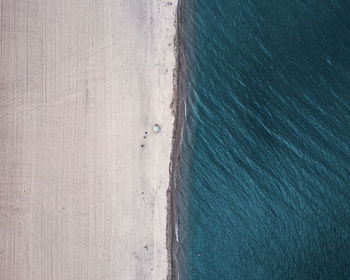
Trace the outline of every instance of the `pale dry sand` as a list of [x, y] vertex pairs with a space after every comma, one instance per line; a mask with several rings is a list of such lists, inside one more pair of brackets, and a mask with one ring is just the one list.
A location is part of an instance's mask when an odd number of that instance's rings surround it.
[[[168, 271], [166, 243], [167, 207], [166, 194], [169, 184], [169, 165], [173, 124], [174, 119], [170, 108], [173, 92], [174, 48], [176, 0], [1, 0], [0, 141], [0, 280], [49, 280], [166, 279]], [[151, 130], [154, 123], [161, 124], [161, 133], [155, 134]]]

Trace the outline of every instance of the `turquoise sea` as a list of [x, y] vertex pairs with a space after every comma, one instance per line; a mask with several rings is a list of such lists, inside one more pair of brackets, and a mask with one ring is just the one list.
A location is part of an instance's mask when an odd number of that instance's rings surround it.
[[201, 280], [248, 279], [350, 279], [350, 0], [183, 0], [183, 47], [186, 65], [186, 121], [184, 129], [177, 191], [178, 227], [179, 248], [177, 258], [180, 264], [180, 279]]

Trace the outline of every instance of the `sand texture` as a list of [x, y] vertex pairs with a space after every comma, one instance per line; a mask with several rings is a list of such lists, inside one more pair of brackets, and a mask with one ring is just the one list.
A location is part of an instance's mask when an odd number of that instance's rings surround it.
[[[176, 0], [1, 0], [0, 141], [0, 280], [49, 280], [166, 279], [168, 271], [166, 243], [167, 209], [166, 193], [169, 185], [169, 164], [174, 117], [170, 108], [173, 92], [173, 72], [175, 65], [174, 47]], [[161, 125], [161, 133], [152, 132], [153, 123]]]

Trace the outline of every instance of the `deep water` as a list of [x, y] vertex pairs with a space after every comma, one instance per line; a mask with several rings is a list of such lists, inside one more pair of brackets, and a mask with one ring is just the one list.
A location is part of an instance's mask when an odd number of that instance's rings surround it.
[[202, 280], [243, 279], [350, 279], [350, 1], [340, 0], [185, 0], [184, 7], [185, 49], [187, 68], [186, 120], [181, 157], [178, 193], [179, 197], [178, 206], [180, 279]]

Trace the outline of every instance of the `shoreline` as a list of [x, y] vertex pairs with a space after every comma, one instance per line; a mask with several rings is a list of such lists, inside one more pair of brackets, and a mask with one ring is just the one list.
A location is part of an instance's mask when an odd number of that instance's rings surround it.
[[172, 143], [172, 148], [170, 157], [169, 172], [169, 187], [167, 193], [168, 208], [167, 219], [167, 240], [168, 262], [168, 280], [178, 279], [179, 275], [179, 265], [177, 257], [177, 253], [179, 246], [177, 233], [177, 181], [179, 169], [179, 164], [185, 116], [185, 94], [186, 90], [185, 75], [185, 68], [183, 36], [184, 32], [182, 27], [183, 19], [183, 0], [179, 0], [176, 10], [175, 24], [176, 32], [174, 40], [174, 44], [175, 66], [173, 74], [173, 96], [171, 104], [171, 109], [174, 116]]

